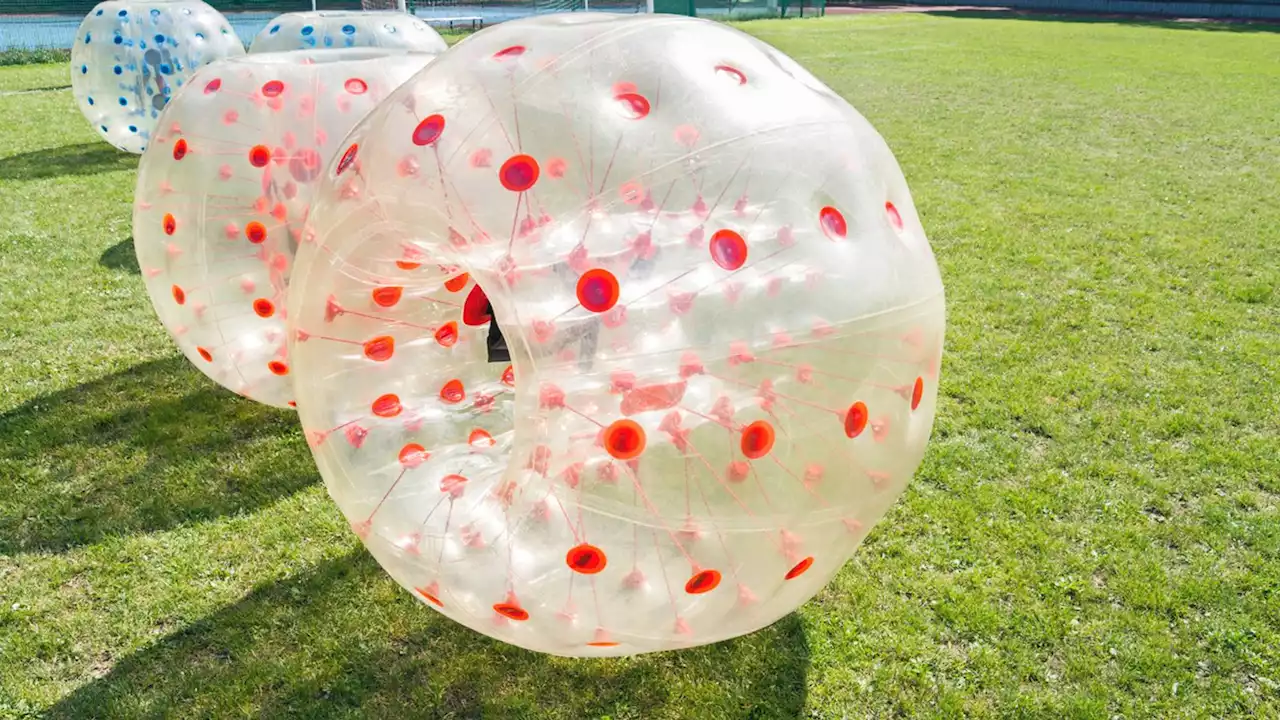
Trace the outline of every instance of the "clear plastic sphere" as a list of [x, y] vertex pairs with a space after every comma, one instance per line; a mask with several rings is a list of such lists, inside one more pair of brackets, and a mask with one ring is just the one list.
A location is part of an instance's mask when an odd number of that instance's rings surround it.
[[276, 406], [292, 405], [286, 325], [285, 293], [296, 249], [315, 188], [324, 169], [352, 127], [381, 100], [430, 61], [433, 55], [374, 49], [355, 49], [249, 55], [213, 64], [200, 72], [166, 109], [154, 142], [140, 161], [132, 230], [137, 258], [156, 312], [188, 358], [214, 381], [242, 395]]
[[364, 47], [376, 47], [442, 54], [448, 47], [447, 43], [429, 24], [411, 14], [393, 11], [320, 11], [283, 14], [270, 22], [260, 31], [251, 44], [250, 52], [255, 53], [310, 49]]
[[922, 459], [933, 421], [944, 332], [944, 287], [900, 168], [882, 138], [850, 105], [776, 49], [724, 25], [672, 16], [552, 16], [504, 23], [465, 39], [399, 90], [355, 129], [317, 195], [290, 291], [294, 372], [301, 421], [330, 493], [381, 565], [422, 602], [483, 633], [526, 648], [561, 655], [621, 655], [703, 644], [751, 632], [790, 612], [825, 586], [899, 495]]
[[71, 51], [72, 90], [80, 110], [93, 127], [107, 142], [125, 152], [140, 153], [146, 149], [163, 108], [199, 67], [221, 59], [245, 54], [244, 46], [221, 13], [200, 0], [111, 0], [98, 4], [81, 23]]

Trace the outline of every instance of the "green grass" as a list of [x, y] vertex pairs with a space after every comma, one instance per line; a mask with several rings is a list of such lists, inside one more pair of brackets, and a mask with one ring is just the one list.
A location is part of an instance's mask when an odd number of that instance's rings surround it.
[[1280, 119], [1280, 36], [1262, 29], [917, 16], [754, 22], [744, 27], [791, 54], [860, 108], [892, 144], [910, 181], [947, 282], [950, 320], [939, 417], [928, 457], [909, 491], [832, 585], [793, 615], [755, 635], [707, 648], [614, 661], [572, 661], [538, 656], [491, 641], [427, 611], [385, 577], [354, 540], [321, 485], [291, 416], [255, 405], [214, 387], [182, 360], [152, 315], [129, 244], [135, 161], [97, 142], [74, 108], [62, 64], [0, 69], [0, 279], [0, 717], [219, 717], [836, 718], [873, 716], [1156, 717], [1280, 717]]

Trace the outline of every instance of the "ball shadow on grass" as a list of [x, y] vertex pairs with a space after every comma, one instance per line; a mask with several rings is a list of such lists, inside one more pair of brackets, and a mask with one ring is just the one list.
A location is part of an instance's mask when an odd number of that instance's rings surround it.
[[359, 551], [320, 564], [306, 574], [260, 587], [238, 602], [118, 662], [107, 675], [79, 689], [50, 710], [48, 717], [231, 716], [279, 717], [444, 718], [666, 718], [797, 718], [803, 710], [810, 651], [801, 625], [794, 613], [756, 634], [706, 647], [620, 659], [592, 660], [554, 658], [518, 649], [475, 633], [422, 606], [391, 581], [365, 552]]
[[98, 261], [99, 265], [108, 269], [136, 275], [140, 274], [140, 269], [135, 251], [133, 238], [129, 237], [111, 246], [104, 251]]
[[49, 148], [23, 153], [0, 159], [0, 180], [35, 180], [66, 176], [81, 176], [121, 170], [133, 170], [137, 168], [139, 156], [120, 151], [105, 142], [91, 142]]
[[0, 416], [0, 554], [34, 550], [60, 550], [115, 535], [152, 531], [262, 507], [319, 480], [293, 414], [237, 397], [213, 384], [181, 357], [143, 363], [126, 371], [30, 401]]

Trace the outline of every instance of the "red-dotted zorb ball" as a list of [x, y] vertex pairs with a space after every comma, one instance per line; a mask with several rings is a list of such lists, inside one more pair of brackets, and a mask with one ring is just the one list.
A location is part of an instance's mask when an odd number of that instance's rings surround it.
[[244, 55], [244, 46], [223, 15], [201, 0], [109, 0], [94, 7], [79, 26], [71, 52], [71, 85], [78, 107], [99, 135], [120, 150], [141, 154], [149, 144], [160, 114], [172, 97], [200, 67], [224, 58]]
[[432, 59], [431, 55], [367, 49], [249, 55], [216, 63], [199, 72], [163, 113], [157, 135], [141, 161], [135, 198], [133, 237], [140, 267], [158, 316], [190, 360], [216, 382], [240, 394], [276, 406], [292, 405], [285, 294], [295, 254], [318, 180], [350, 129], [384, 98]]
[[290, 293], [294, 379], [302, 423], [330, 492], [382, 567], [424, 603], [487, 635], [524, 647], [561, 655], [620, 655], [702, 644], [751, 632], [795, 609], [825, 586], [899, 495], [921, 460], [934, 416], [944, 329], [943, 284], [903, 177], [885, 141], [849, 104], [774, 48], [721, 24], [673, 17], [587, 15], [507, 22], [466, 39], [400, 89], [356, 128], [318, 193]]
[[361, 47], [378, 47], [440, 54], [448, 48], [447, 43], [429, 24], [413, 15], [404, 12], [350, 11], [292, 12], [279, 16], [267, 24], [253, 40], [250, 51], [254, 53], [312, 49]]

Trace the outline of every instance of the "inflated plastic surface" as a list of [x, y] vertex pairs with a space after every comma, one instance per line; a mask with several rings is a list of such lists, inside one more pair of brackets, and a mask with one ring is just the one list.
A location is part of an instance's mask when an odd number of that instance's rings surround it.
[[140, 267], [157, 314], [189, 359], [213, 380], [242, 395], [279, 407], [291, 404], [285, 294], [294, 256], [315, 187], [326, 165], [354, 124], [383, 98], [432, 59], [432, 55], [373, 49], [353, 49], [250, 55], [217, 63], [200, 71], [164, 112], [156, 139], [141, 160], [135, 200], [133, 237]]
[[249, 51], [255, 53], [310, 49], [365, 47], [376, 47], [442, 54], [448, 46], [441, 36], [423, 20], [404, 12], [386, 11], [320, 11], [289, 13], [279, 16], [267, 24], [253, 40]]
[[288, 301], [295, 324], [292, 359], [301, 420], [329, 491], [380, 564], [422, 602], [483, 633], [526, 648], [562, 655], [620, 655], [708, 643], [753, 631], [790, 612], [825, 586], [901, 492], [922, 458], [934, 417], [944, 330], [943, 286], [906, 183], [886, 143], [852, 107], [782, 53], [727, 26], [683, 17], [572, 15], [504, 23], [465, 39], [399, 90], [354, 131], [317, 196]]
[[104, 139], [122, 151], [142, 153], [149, 142], [161, 110], [199, 67], [220, 59], [245, 54], [244, 46], [224, 17], [212, 7], [198, 0], [112, 0], [98, 4], [81, 23], [71, 53], [72, 92], [83, 115]]

